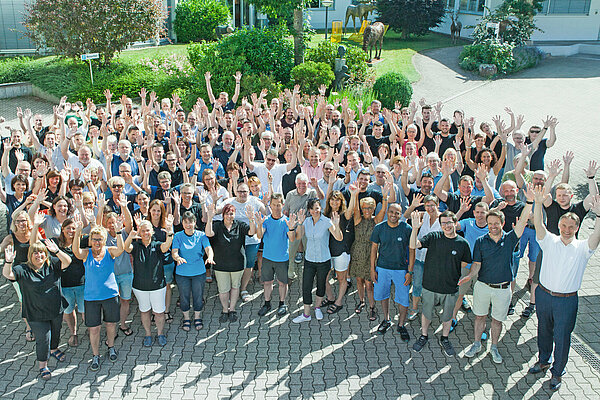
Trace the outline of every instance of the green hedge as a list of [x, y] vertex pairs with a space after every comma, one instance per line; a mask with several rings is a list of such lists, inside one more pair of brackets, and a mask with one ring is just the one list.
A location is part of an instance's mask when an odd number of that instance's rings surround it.
[[326, 63], [320, 62], [307, 61], [294, 67], [291, 73], [293, 83], [301, 85], [300, 86], [301, 93], [314, 94], [318, 93], [319, 87], [324, 84], [327, 88], [332, 83], [335, 78], [335, 76], [330, 66]]
[[399, 101], [402, 105], [409, 105], [413, 92], [413, 90], [409, 80], [401, 74], [397, 72], [388, 72], [377, 79], [373, 87], [373, 91], [376, 95], [378, 100], [382, 101], [382, 106], [391, 109], [395, 108], [395, 101]]
[[178, 42], [183, 43], [205, 40], [211, 40], [215, 39], [215, 28], [220, 25], [226, 24], [230, 18], [229, 9], [225, 2], [218, 0], [186, 0], [178, 2], [176, 9], [176, 16], [174, 24], [174, 28]]
[[[368, 78], [367, 53], [360, 48], [353, 46], [346, 46], [346, 55], [345, 53], [346, 64], [351, 75], [350, 81], [347, 83], [362, 83]], [[323, 62], [329, 64], [332, 70], [335, 71], [335, 60], [338, 56], [338, 44], [327, 41], [322, 41], [314, 48], [310, 48], [306, 50], [305, 61]]]

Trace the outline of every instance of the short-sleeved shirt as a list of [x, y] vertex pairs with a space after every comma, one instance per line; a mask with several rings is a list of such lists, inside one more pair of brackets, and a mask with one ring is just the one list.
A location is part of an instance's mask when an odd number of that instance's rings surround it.
[[192, 201], [190, 208], [186, 208], [181, 204], [179, 210], [180, 214], [180, 223], [174, 226], [174, 232], [178, 232], [183, 230], [183, 226], [181, 221], [185, 212], [190, 211], [196, 218], [196, 230], [204, 230], [204, 224], [202, 221], [202, 204]]
[[508, 233], [503, 232], [502, 236], [498, 242], [495, 242], [488, 233], [476, 240], [473, 252], [473, 262], [480, 262], [481, 266], [479, 271], [478, 280], [484, 283], [493, 284], [498, 284], [512, 281], [513, 277], [512, 262], [515, 249], [520, 240], [512, 229]]
[[274, 193], [282, 192], [282, 180], [283, 176], [287, 173], [287, 164], [277, 164], [273, 166], [271, 170], [268, 170], [264, 163], [252, 162], [252, 172], [254, 172], [261, 182], [262, 188], [267, 188], [269, 180], [268, 179], [269, 172], [273, 178], [272, 184]]
[[[505, 216], [505, 220], [503, 228], [504, 232], [508, 232], [512, 230], [513, 225], [516, 225], [517, 220], [520, 216], [526, 203], [520, 201], [516, 201], [515, 205], [508, 205], [503, 209], [501, 210]], [[491, 208], [497, 207], [502, 200], [495, 200], [490, 207]]]
[[303, 223], [305, 235], [307, 239], [305, 254], [305, 259], [310, 262], [319, 263], [325, 262], [331, 259], [331, 254], [329, 248], [329, 239], [330, 235], [329, 228], [334, 225], [331, 220], [323, 215], [322, 214], [316, 224], [311, 216], [307, 217]]
[[28, 264], [22, 264], [14, 265], [12, 269], [16, 281], [19, 285], [20, 290], [22, 294], [22, 317], [32, 321], [47, 321], [55, 318], [63, 312], [61, 290], [61, 262], [58, 258], [51, 256], [48, 263], [41, 267], [38, 271], [34, 271]]
[[544, 159], [547, 149], [547, 139], [542, 139], [538, 146], [537, 150], [531, 154], [530, 159], [530, 171], [544, 170]]
[[290, 215], [299, 211], [302, 209], [307, 210], [307, 205], [309, 200], [313, 198], [318, 198], [317, 194], [315, 189], [309, 188], [303, 195], [299, 195], [296, 188], [289, 192], [286, 196], [283, 209], [283, 212]]
[[330, 234], [329, 243], [330, 253], [332, 257], [336, 257], [341, 255], [344, 253], [350, 253], [350, 248], [354, 237], [354, 233], [352, 219], [350, 220], [346, 219], [344, 212], [339, 214], [340, 220], [339, 225], [343, 235], [342, 241], [338, 241]]
[[[249, 195], [245, 203], [241, 203], [235, 198], [230, 198], [226, 200], [222, 203], [224, 205], [231, 204], [235, 207], [236, 211], [235, 219], [243, 222], [249, 225], [249, 220], [246, 214], [246, 207], [250, 206], [254, 213], [262, 209], [263, 204], [259, 198], [251, 195]], [[260, 239], [255, 235], [246, 237], [245, 245], [260, 244]]]
[[[447, 199], [445, 203], [450, 211], [457, 213], [460, 209], [461, 204], [460, 202], [462, 196], [458, 193], [448, 193]], [[475, 205], [482, 201], [484, 197], [472, 196], [468, 196], [471, 201], [471, 208], [463, 214], [462, 219], [470, 218], [474, 218], [473, 212]]]
[[467, 241], [462, 237], [457, 235], [453, 238], [448, 238], [442, 231], [436, 231], [426, 235], [420, 240], [422, 247], [429, 249], [425, 257], [422, 287], [434, 293], [449, 294], [455, 294], [458, 290], [458, 282], [461, 276], [462, 263], [470, 263], [472, 259], [471, 254], [471, 250]]
[[[62, 288], [82, 286], [85, 282], [85, 269], [83, 263], [83, 261], [75, 257], [72, 251], [72, 247], [59, 246], [61, 250], [71, 257], [71, 264], [62, 271], [61, 280]], [[88, 237], [86, 236], [81, 238], [80, 243], [80, 248], [84, 248], [88, 247]], [[58, 240], [54, 240], [55, 241], [58, 245]]]
[[399, 226], [391, 227], [387, 221], [383, 221], [375, 226], [370, 238], [371, 242], [379, 244], [377, 266], [381, 268], [393, 270], [408, 270], [408, 262], [409, 242], [412, 231], [411, 227], [405, 222], [399, 222]]
[[[381, 204], [383, 200], [383, 198], [382, 193], [372, 188], [368, 188], [363, 192], [359, 192], [358, 195], [358, 201], [362, 200], [363, 198], [370, 197], [374, 199], [377, 205]], [[351, 196], [351, 194], [349, 190], [345, 190], [341, 193], [343, 194], [346, 201], [346, 204], [349, 204]]]
[[219, 271], [231, 272], [242, 271], [245, 265], [245, 240], [248, 234], [250, 228], [248, 224], [238, 220], [234, 220], [230, 230], [227, 229], [222, 220], [215, 220], [212, 227], [214, 235], [211, 239], [210, 242], [214, 252], [214, 259], [215, 263], [214, 270]]
[[460, 221], [461, 230], [464, 234], [465, 239], [466, 239], [470, 246], [473, 252], [476, 240], [489, 232], [487, 224], [483, 227], [479, 227], [476, 223], [475, 218], [469, 218]]
[[276, 262], [287, 262], [289, 259], [289, 239], [287, 234], [289, 230], [287, 223], [288, 219], [285, 215], [278, 219], [273, 218], [271, 214], [263, 223], [263, 228], [264, 232], [263, 239], [263, 258]]
[[[544, 207], [546, 214], [546, 224], [547, 230], [551, 233], [555, 235], [559, 235], [560, 233], [558, 228], [558, 224], [561, 217], [565, 214], [569, 212], [574, 212], [579, 218], [582, 222], [587, 213], [585, 209], [583, 201], [575, 204], [571, 204], [567, 209], [562, 208], [554, 199], [549, 207]], [[576, 238], [578, 235], [579, 231], [576, 232]]]
[[539, 283], [546, 288], [552, 291], [560, 293], [570, 293], [578, 291], [580, 289], [584, 273], [589, 259], [595, 251], [589, 248], [588, 240], [573, 239], [573, 241], [566, 246], [562, 241], [560, 236], [549, 233], [547, 233], [544, 238], [538, 242], [544, 254], [540, 271]]
[[84, 300], [89, 301], [94, 301], [110, 299], [119, 295], [119, 290], [115, 275], [115, 264], [114, 260], [107, 249], [105, 247], [103, 259], [99, 261], [94, 258], [91, 249], [88, 251], [88, 255], [84, 263], [85, 271]]
[[186, 263], [177, 266], [176, 271], [177, 275], [184, 276], [197, 276], [206, 273], [206, 270], [203, 257], [205, 248], [210, 247], [209, 240], [205, 233], [196, 229], [192, 235], [187, 235], [185, 231], [181, 231], [175, 234], [172, 247], [174, 249], [178, 249], [178, 255], [186, 260]]
[[157, 241], [151, 241], [149, 245], [145, 246], [141, 240], [135, 240], [132, 244], [131, 256], [133, 263], [133, 288], [142, 291], [152, 291], [160, 289], [166, 286], [164, 274], [164, 255], [160, 247], [162, 243]]

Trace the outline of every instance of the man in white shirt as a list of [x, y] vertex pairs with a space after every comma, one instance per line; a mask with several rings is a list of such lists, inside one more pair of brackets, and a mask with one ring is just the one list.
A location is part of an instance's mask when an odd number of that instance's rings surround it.
[[293, 145], [292, 152], [292, 158], [288, 164], [277, 164], [278, 158], [277, 150], [273, 149], [268, 150], [266, 154], [264, 163], [254, 162], [250, 160], [250, 145], [246, 144], [244, 146], [244, 162], [248, 167], [248, 172], [254, 172], [261, 182], [263, 188], [268, 188], [269, 182], [268, 175], [271, 174], [273, 178], [272, 184], [274, 193], [282, 193], [281, 185], [283, 176], [293, 169], [297, 163], [297, 149], [296, 145]]
[[544, 254], [540, 271], [539, 284], [536, 290], [536, 311], [538, 319], [538, 339], [539, 359], [529, 370], [530, 374], [544, 373], [550, 366], [550, 360], [554, 346], [554, 362], [551, 369], [552, 376], [549, 388], [554, 391], [560, 389], [562, 378], [569, 354], [571, 335], [575, 325], [578, 307], [578, 299], [577, 292], [581, 285], [585, 269], [589, 259], [597, 248], [600, 241], [600, 196], [594, 196], [591, 209], [596, 215], [594, 230], [587, 240], [579, 240], [574, 237], [580, 226], [579, 216], [569, 211], [559, 219], [559, 236], [549, 233], [544, 225], [542, 212], [544, 199], [543, 188], [536, 188], [534, 219], [537, 240]]

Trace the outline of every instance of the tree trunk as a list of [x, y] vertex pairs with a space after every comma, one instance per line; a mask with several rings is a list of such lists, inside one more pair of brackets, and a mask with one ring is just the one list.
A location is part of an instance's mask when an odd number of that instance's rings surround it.
[[303, 27], [303, 8], [295, 8], [293, 14], [294, 41], [294, 61], [296, 66], [303, 63], [303, 55], [304, 51], [303, 36], [304, 32]]

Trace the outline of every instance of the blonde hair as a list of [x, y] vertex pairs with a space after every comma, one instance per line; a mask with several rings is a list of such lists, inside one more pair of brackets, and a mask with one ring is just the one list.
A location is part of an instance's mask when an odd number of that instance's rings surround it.
[[25, 210], [21, 210], [13, 216], [11, 222], [10, 229], [12, 233], [16, 233], [17, 228], [15, 220], [24, 214], [27, 218], [27, 229], [30, 230], [32, 229], [32, 222], [30, 217], [27, 211]]
[[90, 239], [91, 239], [93, 235], [97, 235], [101, 236], [104, 242], [106, 242], [108, 235], [106, 228], [96, 225], [91, 230], [89, 234]]
[[363, 207], [367, 205], [376, 206], [376, 201], [371, 197], [364, 197], [359, 201], [360, 207]]
[[30, 267], [33, 267], [32, 258], [33, 253], [38, 252], [44, 252], [46, 257], [46, 262], [45, 260], [44, 264], [48, 264], [49, 262], [49, 252], [46, 246], [46, 245], [41, 242], [38, 241], [30, 245], [29, 249], [28, 250], [28, 262], [27, 262]]

